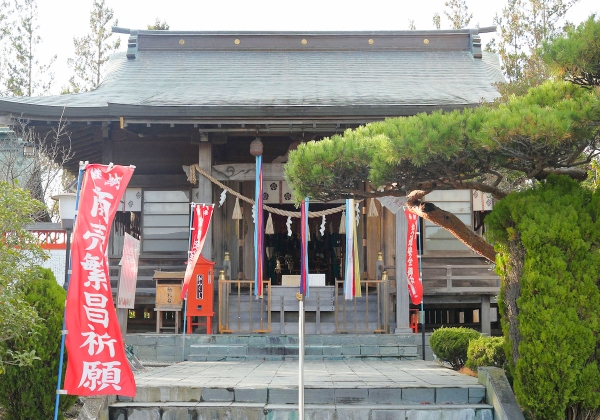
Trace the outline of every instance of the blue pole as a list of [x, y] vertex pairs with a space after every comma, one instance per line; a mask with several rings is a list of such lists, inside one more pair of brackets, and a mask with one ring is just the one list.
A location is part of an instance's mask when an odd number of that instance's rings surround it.
[[[66, 329], [66, 314], [67, 308], [65, 304], [63, 320], [60, 355], [59, 363], [55, 405], [54, 416], [54, 420], [58, 420], [58, 416], [60, 396], [63, 391], [61, 390], [62, 374], [65, 343]], [[77, 218], [77, 214], [79, 201], [82, 178], [82, 175], [85, 169], [87, 162], [83, 164], [80, 162], [77, 185], [75, 212], [73, 227], [75, 227], [75, 222]], [[69, 249], [67, 251], [66, 257], [68, 269], [65, 273], [65, 288], [68, 293], [68, 288], [70, 280], [71, 265]], [[67, 230], [67, 235], [71, 234]]]
[[[419, 275], [419, 280], [423, 285], [422, 270], [422, 247], [423, 243], [421, 240], [421, 228], [420, 230], [421, 219], [422, 218], [418, 217], [418, 224], [417, 222], [418, 230], [418, 238], [419, 242], [418, 251]], [[423, 291], [423, 295], [421, 298], [421, 303], [420, 307], [421, 311], [421, 320], [422, 342], [422, 357], [425, 361], [425, 323], [424, 302], [423, 304], [424, 298], [424, 289]]]
[[[183, 324], [182, 339], [182, 361], [184, 361], [185, 353], [185, 344], [187, 321], [187, 296], [188, 292], [187, 290], [184, 299]], [[191, 243], [194, 213], [196, 204], [192, 202], [191, 204], [191, 208], [189, 225], [190, 233], [188, 241], [188, 263], [190, 263], [190, 257]]]

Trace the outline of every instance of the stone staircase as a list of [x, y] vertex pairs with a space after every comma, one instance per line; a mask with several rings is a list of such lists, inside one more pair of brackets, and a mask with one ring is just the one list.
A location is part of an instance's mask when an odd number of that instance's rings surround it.
[[[486, 388], [474, 378], [456, 373], [433, 362], [386, 359], [355, 359], [333, 360], [324, 359], [305, 362], [305, 390], [304, 395], [306, 420], [494, 420], [494, 408], [486, 403]], [[177, 420], [181, 419], [282, 420], [298, 420], [298, 363], [293, 361], [273, 361], [243, 360], [245, 361], [185, 362], [136, 374], [137, 394], [133, 399], [121, 398], [109, 407], [109, 419], [114, 420]]]
[[[280, 361], [285, 360], [297, 360], [299, 351], [297, 335], [210, 335], [200, 337], [194, 336], [195, 344], [191, 344], [187, 358], [190, 361], [231, 361], [254, 360]], [[372, 359], [414, 360], [418, 358], [416, 345], [412, 336], [381, 335], [306, 335], [305, 340], [305, 360], [319, 360]]]

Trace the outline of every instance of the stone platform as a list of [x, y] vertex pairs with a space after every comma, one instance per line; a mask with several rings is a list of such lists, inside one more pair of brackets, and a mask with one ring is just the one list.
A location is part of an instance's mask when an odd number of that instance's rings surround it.
[[[434, 362], [411, 360], [352, 359], [326, 360], [305, 361], [305, 419], [326, 420], [493, 420], [493, 408], [485, 403], [486, 390], [475, 378], [457, 373]], [[179, 420], [194, 419], [285, 420], [298, 418], [298, 361], [244, 360], [240, 361], [200, 362], [184, 362], [136, 373], [137, 396], [131, 400], [121, 399], [110, 406], [110, 418], [116, 420], [157, 420], [166, 419]]]

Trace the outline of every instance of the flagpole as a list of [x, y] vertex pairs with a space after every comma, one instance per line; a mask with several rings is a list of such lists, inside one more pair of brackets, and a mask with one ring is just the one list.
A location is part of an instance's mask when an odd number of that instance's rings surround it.
[[[185, 359], [185, 342], [186, 338], [187, 316], [187, 299], [188, 291], [186, 291], [183, 301], [184, 308], [183, 313], [183, 319], [182, 342], [182, 359], [181, 357], [182, 363]], [[196, 204], [192, 202], [191, 205], [190, 217], [189, 226], [189, 232], [190, 232], [188, 240], [188, 264], [191, 264], [191, 259], [190, 255], [191, 245], [192, 231], [193, 227], [192, 224], [194, 216], [194, 212]]]
[[301, 274], [300, 278], [299, 291], [296, 295], [299, 302], [299, 328], [298, 332], [299, 340], [298, 346], [299, 350], [299, 374], [298, 407], [298, 420], [304, 420], [304, 358], [305, 336], [305, 317], [304, 300], [309, 294], [308, 243], [308, 217], [309, 199], [305, 198], [301, 204], [301, 223], [300, 227], [301, 253]]
[[[61, 388], [63, 364], [65, 343], [66, 333], [67, 335], [66, 324], [67, 305], [65, 304], [63, 319], [63, 327], [61, 333], [61, 343], [60, 354], [56, 392], [56, 396], [54, 414], [54, 420], [58, 420], [58, 415], [60, 399], [60, 395], [66, 393]], [[73, 223], [73, 229], [74, 232], [75, 222], [77, 218], [77, 213], [83, 172], [84, 172], [88, 162], [79, 162], [79, 169], [75, 205], [75, 213]], [[69, 249], [66, 252], [66, 262], [65, 266], [68, 267], [66, 274], [65, 288], [68, 294], [68, 288], [70, 280], [71, 263]], [[67, 230], [67, 235], [70, 235]]]
[[[422, 249], [421, 232], [420, 225], [421, 219], [419, 216], [417, 219], [417, 230], [418, 248], [417, 246], [418, 253], [419, 275], [419, 280], [422, 284], [423, 279], [422, 272]], [[422, 342], [422, 357], [425, 361], [425, 324], [424, 301], [424, 292], [421, 297], [421, 302], [420, 307], [421, 311], [421, 320]]]
[[301, 293], [297, 293], [297, 298], [299, 301], [299, 380], [298, 403], [298, 420], [304, 420], [304, 327], [305, 323], [304, 316], [305, 318], [304, 303], [304, 295]]

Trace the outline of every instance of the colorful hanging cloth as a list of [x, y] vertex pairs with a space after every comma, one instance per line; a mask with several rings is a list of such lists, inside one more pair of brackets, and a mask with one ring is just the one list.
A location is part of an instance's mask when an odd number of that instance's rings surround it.
[[255, 295], [261, 298], [263, 297], [263, 272], [264, 248], [263, 250], [264, 239], [263, 218], [264, 220], [263, 205], [263, 178], [262, 155], [258, 155], [256, 158], [256, 170], [255, 193], [255, 198], [254, 211], [256, 216], [255, 223], [254, 241], [255, 253], [255, 268], [254, 272], [255, 276]]
[[301, 204], [301, 267], [300, 294], [309, 297], [309, 291], [308, 274], [309, 270], [308, 265], [308, 243], [309, 239], [308, 218], [309, 199], [307, 197]]

